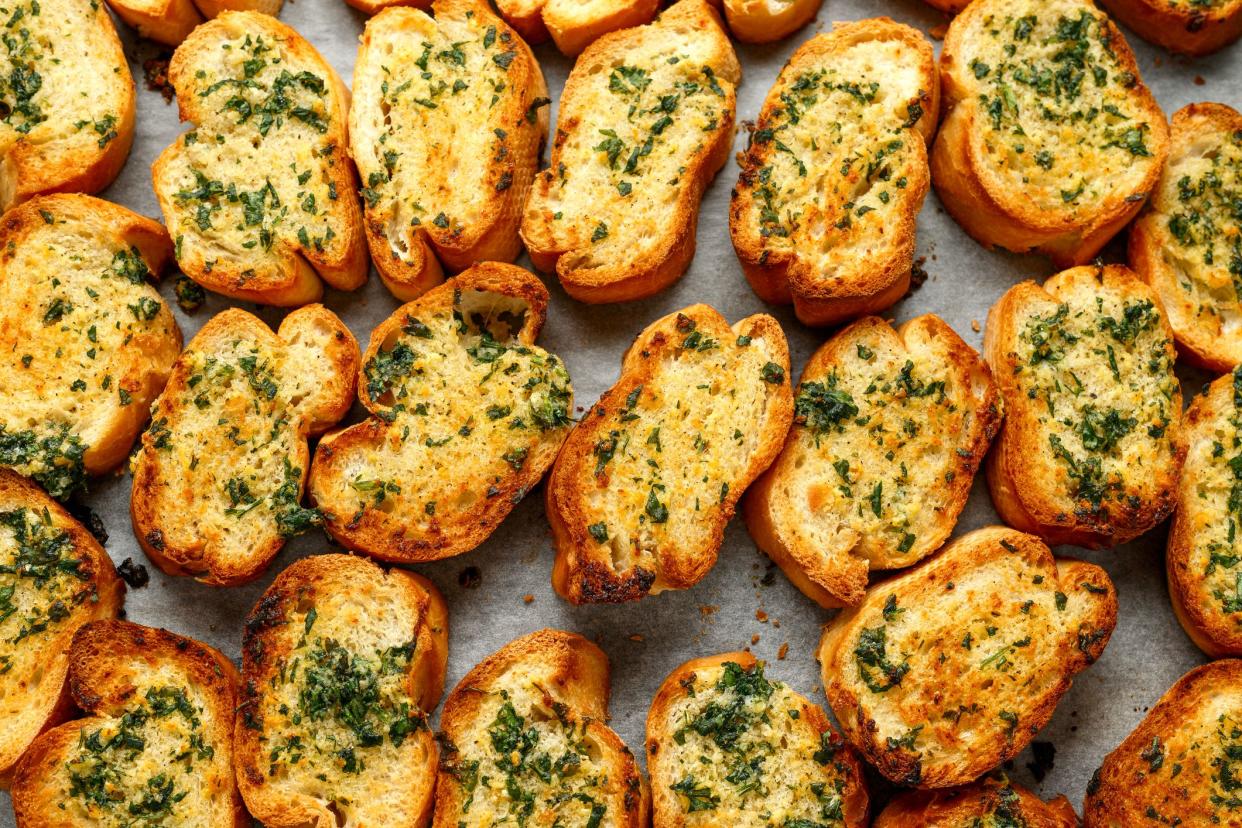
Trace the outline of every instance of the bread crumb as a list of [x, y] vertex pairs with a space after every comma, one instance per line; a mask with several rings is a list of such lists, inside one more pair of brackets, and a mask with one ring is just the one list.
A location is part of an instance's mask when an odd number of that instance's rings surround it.
[[787, 656], [789, 648], [788, 642], [783, 642], [778, 649], [777, 656], [778, 660], [785, 660]]
[[975, 333], [979, 333], [981, 330], [980, 324], [977, 319], [972, 319], [970, 324], [971, 328]]
[[751, 644], [753, 645], [758, 643], [760, 639], [760, 634], [753, 634], [751, 640]]
[[781, 623], [778, 619], [774, 619], [772, 622], [774, 628], [778, 629], [781, 627]]
[[755, 611], [755, 618], [761, 623], [766, 623], [768, 620], [768, 614], [764, 610], [760, 609]]
[[703, 617], [707, 617], [715, 614], [719, 609], [719, 605], [701, 605], [697, 608]]
[[639, 634], [632, 634], [628, 637], [630, 641], [638, 642], [642, 643], [645, 639], [643, 635]]
[[525, 604], [529, 604], [533, 603], [534, 599], [534, 594], [525, 594], [522, 599]]
[[1193, 83], [1198, 86], [1202, 86], [1205, 85], [1206, 81], [1201, 75], [1196, 75], [1193, 79]]
[[941, 23], [931, 28], [928, 33], [933, 40], [942, 41], [947, 33], [948, 27], [948, 23]]

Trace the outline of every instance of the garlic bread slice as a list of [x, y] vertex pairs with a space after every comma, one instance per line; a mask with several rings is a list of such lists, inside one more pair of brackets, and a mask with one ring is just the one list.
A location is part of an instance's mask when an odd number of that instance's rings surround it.
[[693, 258], [699, 206], [704, 190], [727, 159], [734, 130], [736, 87], [742, 74], [738, 60], [716, 12], [705, 0], [679, 0], [650, 24], [607, 34], [591, 45], [576, 61], [560, 100], [550, 167], [537, 175], [523, 215], [521, 234], [535, 267], [558, 275], [566, 291], [577, 300], [595, 303], [629, 300], [651, 296], [678, 280]]
[[1073, 268], [1055, 275], [1040, 286], [1028, 281], [1012, 287], [989, 311], [983, 349], [1004, 402], [1005, 421], [995, 447], [987, 459], [988, 482], [995, 507], [1007, 525], [1039, 535], [1052, 545], [1067, 543], [1098, 548], [1128, 542], [1161, 522], [1171, 513], [1182, 452], [1178, 444], [1182, 418], [1181, 388], [1173, 370], [1175, 356], [1170, 328], [1153, 291], [1125, 267], [1112, 265]]
[[1040, 538], [1003, 527], [988, 527], [961, 536], [936, 555], [903, 574], [873, 585], [860, 605], [842, 611], [827, 626], [818, 651], [827, 698], [848, 740], [889, 780], [912, 787], [940, 788], [967, 783], [1019, 753], [1048, 721], [1075, 675], [1100, 656], [1116, 624], [1116, 591], [1104, 570], [1092, 564], [1054, 557]]
[[653, 322], [638, 336], [623, 357], [620, 378], [582, 417], [563, 445], [546, 486], [546, 508], [556, 548], [552, 583], [557, 592], [573, 603], [624, 602], [669, 589], [687, 589], [702, 579], [715, 564], [725, 528], [743, 491], [775, 460], [792, 420], [788, 346], [778, 322], [766, 315], [752, 315], [730, 326], [718, 312], [706, 305], [694, 305]]
[[608, 726], [609, 666], [607, 657], [596, 645], [576, 634], [546, 628], [514, 640], [471, 669], [447, 698], [441, 717], [443, 754], [436, 789], [434, 828], [486, 828], [503, 825], [560, 825], [599, 828], [644, 828], [648, 823], [650, 804], [645, 782], [632, 753]]
[[6, 37], [0, 39], [7, 62], [0, 88], [0, 209], [7, 209], [34, 196], [54, 192], [98, 192], [113, 182], [125, 163], [133, 141], [136, 111], [134, 82], [120, 41], [105, 6], [96, 0], [15, 0], [4, 7]]
[[982, 0], [970, 4], [949, 26], [940, 60], [945, 116], [931, 155], [932, 182], [945, 208], [969, 235], [985, 246], [1044, 253], [1060, 268], [1087, 263], [1139, 210], [1156, 185], [1168, 153], [1168, 130], [1163, 113], [1140, 77], [1137, 62], [1121, 32], [1091, 0]]
[[187, 575], [213, 585], [235, 585], [257, 578], [288, 539], [321, 522], [323, 515], [300, 504], [310, 456], [306, 438], [320, 434], [341, 419], [352, 405], [359, 356], [356, 341], [341, 321], [324, 307], [315, 304], [289, 314], [275, 334], [257, 317], [238, 309], [225, 310], [206, 323], [178, 359], [166, 388], [152, 409], [152, 419], [133, 462], [133, 485], [130, 507], [134, 530], [141, 546], [154, 563], [169, 575]]
[[1170, 159], [1144, 212], [1131, 228], [1129, 239], [1129, 264], [1153, 288], [1171, 325], [1181, 356], [1213, 372], [1227, 372], [1242, 361], [1242, 285], [1237, 281], [1242, 270], [1242, 217], [1237, 206], [1242, 196], [1242, 114], [1220, 103], [1191, 104], [1173, 114]]
[[972, 482], [1001, 420], [999, 397], [986, 363], [937, 316], [924, 315], [894, 329], [876, 316], [857, 321], [818, 349], [805, 368], [794, 399], [794, 423], [779, 457], [746, 495], [743, 513], [753, 538], [803, 592], [826, 608], [862, 601], [871, 570], [907, 567], [937, 550], [950, 535], [970, 493]]
[[181, 119], [194, 124], [159, 156], [152, 167], [154, 188], [182, 270], [203, 287], [237, 300], [292, 307], [319, 301], [325, 284], [340, 290], [353, 290], [365, 282], [369, 266], [354, 171], [348, 156], [347, 115], [348, 93], [333, 69], [305, 38], [276, 19], [256, 11], [227, 12], [200, 26], [175, 50], [167, 75], [176, 92]]
[[770, 43], [785, 38], [815, 18], [822, 4], [822, 0], [722, 0], [723, 10], [730, 32], [739, 41], [749, 43]]
[[646, 748], [652, 783], [655, 828], [680, 828], [728, 825], [740, 828], [763, 828], [774, 825], [861, 828], [867, 824], [868, 800], [859, 760], [830, 724], [822, 709], [781, 682], [765, 678], [764, 665], [747, 652], [735, 652], [688, 661], [668, 676], [658, 690], [647, 718]]
[[94, 537], [36, 485], [7, 469], [0, 469], [0, 721], [5, 722], [0, 737], [0, 788], [9, 788], [17, 761], [40, 733], [69, 717], [73, 704], [66, 681], [70, 660], [70, 644], [76, 631], [88, 622], [117, 616], [124, 598], [124, 586], [106, 552]]
[[236, 768], [238, 783], [250, 814], [270, 828], [346, 825], [418, 828], [430, 820], [438, 751], [426, 719], [442, 694], [447, 655], [447, 609], [439, 592], [426, 578], [400, 570], [387, 571], [360, 557], [328, 553], [299, 560], [279, 574], [248, 617], [243, 642], [243, 693], [236, 719]]
[[884, 17], [837, 25], [830, 33], [814, 36], [793, 54], [767, 96], [743, 159], [730, 210], [730, 233], [743, 270], [758, 296], [767, 302], [793, 303], [799, 319], [808, 325], [827, 325], [885, 309], [908, 292], [915, 248], [915, 221], [929, 186], [926, 144], [934, 136], [939, 103], [939, 82], [932, 45], [916, 30]]
[[373, 17], [366, 25], [355, 66], [350, 124], [351, 150], [364, 186], [366, 236], [376, 267], [388, 288], [401, 300], [410, 301], [443, 279], [441, 265], [454, 273], [480, 261], [512, 261], [522, 251], [517, 229], [547, 131], [547, 90], [540, 68], [528, 46], [481, 0], [435, 0], [432, 17], [417, 9], [393, 8]]
[[192, 826], [196, 828], [243, 828], [250, 825], [235, 784], [233, 769], [233, 718], [238, 696], [238, 671], [228, 659], [212, 647], [172, 633], [115, 619], [88, 623], [74, 635], [70, 652], [69, 681], [74, 702], [87, 716], [61, 725], [40, 736], [18, 765], [11, 795], [18, 825], [28, 828], [71, 828], [75, 826]]
[[1090, 780], [1083, 808], [1085, 828], [1124, 828], [1145, 824], [1238, 826], [1238, 780], [1242, 772], [1242, 660], [1228, 659], [1197, 667], [1178, 680], [1162, 697], [1130, 735], [1106, 758]]
[[1185, 456], [1176, 490], [1176, 510], [1169, 530], [1166, 560], [1169, 592], [1175, 614], [1192, 640], [1212, 658], [1242, 655], [1242, 537], [1238, 537], [1242, 515], [1242, 371], [1242, 365], [1211, 383], [1206, 394], [1195, 398], [1188, 409], [1181, 439]]
[[562, 54], [572, 57], [579, 54], [594, 41], [604, 34], [649, 23], [657, 15], [660, 5], [657, 0], [521, 0], [499, 0], [496, 5], [499, 12], [512, 27], [529, 43], [541, 43], [551, 38]]
[[1179, 0], [1102, 0], [1101, 5], [1122, 23], [1143, 38], [1172, 52], [1194, 56], [1205, 55], [1223, 48], [1242, 36], [1242, 0], [1193, 0], [1186, 2]]
[[140, 36], [175, 48], [199, 25], [227, 10], [251, 10], [274, 16], [278, 15], [283, 5], [283, 0], [106, 0], [109, 7], [124, 22], [135, 29]]
[[111, 471], [125, 459], [148, 416], [151, 403], [162, 389], [182, 345], [181, 332], [153, 283], [172, 257], [172, 244], [163, 227], [124, 208], [86, 195], [59, 194], [35, 198], [3, 214], [0, 226], [0, 463], [34, 479], [56, 498], [63, 499], [86, 486], [87, 477]]
[[325, 516], [327, 531], [345, 546], [385, 560], [408, 563], [440, 559], [469, 551], [483, 542], [551, 466], [571, 424], [572, 388], [563, 361], [534, 344], [545, 319], [548, 297], [542, 282], [521, 267], [484, 262], [399, 309], [374, 330], [359, 373], [359, 397], [373, 415], [365, 421], [324, 437], [318, 446], [309, 482], [312, 499]]
[[913, 825], [928, 828], [1078, 828], [1079, 822], [1073, 807], [1063, 795], [1045, 803], [1032, 792], [1011, 782], [1001, 774], [956, 789], [900, 792], [876, 818], [871, 828], [908, 828]]

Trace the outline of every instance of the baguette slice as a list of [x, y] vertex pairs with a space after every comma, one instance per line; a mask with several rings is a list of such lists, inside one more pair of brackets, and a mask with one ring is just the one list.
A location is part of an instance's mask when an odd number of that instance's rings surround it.
[[738, 41], [749, 43], [768, 43], [780, 40], [790, 35], [814, 19], [822, 4], [822, 0], [723, 0], [724, 14], [731, 32]]
[[559, 50], [567, 56], [576, 56], [602, 35], [619, 30], [647, 24], [656, 16], [660, 5], [658, 0], [548, 0], [498, 0], [497, 9], [505, 19], [528, 43], [540, 43], [552, 38]]
[[814, 36], [793, 54], [766, 98], [741, 166], [730, 212], [730, 233], [746, 276], [761, 300], [794, 305], [798, 318], [806, 324], [829, 325], [887, 308], [908, 291], [915, 247], [915, 221], [929, 186], [926, 145], [935, 132], [940, 86], [931, 44], [916, 30], [884, 17], [836, 26], [831, 33]]
[[1191, 104], [1173, 114], [1170, 158], [1145, 212], [1132, 226], [1129, 238], [1129, 263], [1154, 290], [1173, 329], [1180, 354], [1205, 369], [1222, 374], [1242, 362], [1242, 291], [1233, 272], [1242, 268], [1242, 215], [1237, 214], [1237, 199], [1242, 198], [1242, 114], [1220, 103]]
[[0, 788], [9, 788], [17, 761], [40, 733], [66, 719], [73, 707], [66, 682], [70, 645], [76, 630], [91, 621], [117, 616], [125, 591], [109, 557], [94, 537], [36, 485], [6, 469], [0, 469], [0, 722]]
[[868, 797], [859, 760], [832, 727], [822, 709], [780, 682], [764, 678], [764, 664], [745, 651], [687, 661], [668, 676], [659, 688], [647, 718], [646, 751], [652, 780], [655, 828], [685, 828], [689, 826], [735, 826], [739, 828], [763, 828], [774, 825], [861, 828], [867, 824]]
[[183, 342], [177, 324], [152, 282], [172, 257], [172, 243], [161, 225], [118, 206], [84, 195], [60, 194], [35, 198], [3, 214], [0, 225], [0, 463], [32, 478], [60, 500], [85, 487], [86, 476], [109, 472], [126, 458], [169, 374]]
[[1242, 495], [1242, 436], [1242, 365], [1213, 382], [1205, 395], [1196, 397], [1189, 407], [1181, 441], [1185, 459], [1177, 486], [1176, 511], [1169, 531], [1166, 558], [1169, 593], [1176, 616], [1193, 642], [1213, 658], [1242, 655], [1242, 539], [1239, 535], [1237, 499]]
[[753, 538], [803, 592], [825, 608], [855, 604], [864, 598], [869, 570], [907, 567], [937, 550], [950, 535], [970, 493], [972, 482], [1001, 420], [1000, 402], [989, 370], [977, 353], [937, 316], [925, 315], [905, 323], [896, 331], [876, 316], [857, 321], [821, 347], [806, 366], [794, 401], [795, 420], [779, 458], [744, 498], [744, 516]]
[[522, 219], [521, 234], [534, 265], [542, 271], [555, 271], [567, 292], [578, 300], [595, 303], [631, 300], [653, 295], [678, 280], [693, 258], [699, 207], [704, 190], [727, 159], [734, 130], [736, 88], [742, 69], [715, 10], [703, 0], [679, 0], [651, 24], [608, 34], [591, 45], [577, 60], [561, 97], [550, 168], [537, 175]]
[[23, 828], [68, 828], [85, 825], [172, 825], [211, 828], [243, 828], [249, 825], [233, 776], [233, 715], [237, 700], [239, 675], [230, 660], [212, 647], [172, 633], [117, 620], [88, 623], [74, 635], [70, 651], [69, 680], [73, 701], [87, 717], [68, 722], [40, 736], [19, 764], [11, 793], [17, 824]]
[[1003, 399], [1006, 418], [996, 446], [987, 459], [988, 481], [994, 505], [1007, 525], [1039, 535], [1052, 546], [1067, 543], [1098, 549], [1127, 542], [1162, 522], [1171, 513], [1182, 451], [1178, 444], [1182, 414], [1181, 389], [1174, 372], [1172, 333], [1152, 291], [1124, 266], [1071, 268], [1048, 279], [1041, 288], [1028, 281], [1012, 287], [989, 311], [983, 349]]
[[649, 823], [650, 797], [632, 753], [608, 726], [609, 666], [606, 655], [596, 645], [576, 634], [546, 629], [516, 639], [474, 667], [448, 696], [441, 718], [443, 754], [436, 787], [434, 828], [483, 828], [505, 824], [592, 826], [596, 828], [643, 828]]
[[1106, 756], [1089, 783], [1084, 806], [1084, 828], [1123, 828], [1146, 824], [1211, 825], [1237, 826], [1237, 783], [1242, 745], [1242, 661], [1231, 659], [1196, 667], [1176, 682], [1118, 748]]
[[1143, 38], [1173, 52], [1194, 56], [1205, 55], [1223, 48], [1242, 36], [1242, 0], [1192, 0], [1186, 3], [1175, 0], [1103, 0], [1102, 5], [1116, 18]]
[[1117, 602], [1114, 587], [1103, 569], [1081, 561], [1054, 558], [1040, 538], [1003, 527], [988, 527], [961, 536], [932, 558], [901, 575], [873, 585], [861, 605], [844, 610], [827, 626], [818, 651], [828, 700], [849, 741], [889, 780], [917, 788], [941, 788], [967, 783], [1019, 753], [1047, 722], [1076, 675], [1101, 655], [1116, 623]]
[[426, 718], [442, 696], [448, 646], [447, 609], [438, 590], [424, 577], [400, 570], [386, 571], [362, 558], [329, 553], [297, 561], [278, 576], [248, 617], [243, 643], [243, 692], [236, 723], [236, 768], [238, 783], [250, 813], [269, 828], [348, 825], [417, 828], [430, 820], [438, 751]]
[[898, 794], [874, 821], [872, 828], [908, 828], [913, 825], [928, 828], [958, 828], [962, 826], [1032, 828], [1078, 828], [1078, 818], [1070, 802], [1062, 795], [1046, 803], [1029, 790], [1011, 783], [1002, 775], [988, 777], [981, 781], [956, 789], [931, 791], [912, 791]]
[[512, 261], [522, 250], [517, 229], [547, 131], [547, 87], [531, 49], [480, 0], [435, 0], [434, 19], [418, 9], [394, 8], [370, 19], [364, 32], [355, 67], [350, 125], [351, 149], [365, 187], [366, 236], [376, 267], [388, 288], [401, 300], [410, 301], [443, 279], [441, 265], [457, 272], [479, 261]]
[[133, 141], [135, 120], [135, 87], [121, 44], [105, 6], [95, 0], [16, 0], [5, 7], [7, 37], [2, 41], [9, 67], [0, 86], [4, 117], [0, 121], [0, 209], [7, 209], [34, 196], [54, 192], [99, 192], [114, 180], [125, 163]]
[[284, 0], [107, 0], [108, 5], [121, 20], [135, 29], [140, 36], [175, 48], [200, 24], [226, 10], [251, 10], [274, 16], [278, 16]]
[[152, 409], [152, 420], [133, 463], [133, 485], [130, 508], [135, 534], [150, 559], [169, 575], [188, 575], [212, 585], [236, 585], [257, 578], [289, 538], [322, 521], [321, 513], [300, 506], [305, 477], [310, 459], [307, 438], [322, 433], [349, 412], [359, 359], [356, 341], [341, 321], [324, 307], [315, 304], [289, 314], [275, 335], [261, 320], [239, 309], [227, 309], [205, 324], [178, 359], [166, 389]]
[[269, 15], [245, 11], [225, 13], [197, 28], [175, 51], [167, 74], [176, 91], [181, 119], [194, 124], [160, 155], [152, 166], [153, 184], [183, 272], [204, 287], [238, 300], [293, 307], [319, 301], [325, 283], [339, 290], [352, 290], [364, 284], [369, 266], [353, 169], [348, 157], [347, 118], [348, 92], [330, 65], [298, 33]]
[[318, 446], [310, 478], [311, 497], [324, 514], [329, 533], [346, 547], [386, 560], [409, 563], [435, 560], [467, 552], [484, 541], [552, 464], [571, 424], [572, 390], [563, 362], [534, 344], [545, 319], [548, 296], [542, 282], [520, 267], [499, 263], [477, 265], [397, 311], [373, 331], [358, 380], [360, 398], [373, 416], [365, 421], [324, 437]]
[[776, 458], [792, 420], [788, 346], [778, 322], [766, 315], [753, 315], [732, 325], [707, 305], [694, 305], [649, 324], [624, 355], [619, 380], [591, 407], [565, 441], [546, 486], [546, 508], [557, 552], [552, 578], [554, 589], [572, 603], [613, 603], [633, 600], [668, 589], [687, 589], [702, 579], [715, 564], [724, 530], [743, 492]]
[[982, 0], [970, 4], [949, 26], [940, 60], [945, 116], [931, 156], [932, 181], [945, 208], [972, 237], [985, 246], [1044, 253], [1060, 268], [1087, 263], [1137, 212], [1155, 187], [1168, 152], [1168, 128], [1158, 104], [1139, 76], [1138, 64], [1120, 31], [1090, 0]]

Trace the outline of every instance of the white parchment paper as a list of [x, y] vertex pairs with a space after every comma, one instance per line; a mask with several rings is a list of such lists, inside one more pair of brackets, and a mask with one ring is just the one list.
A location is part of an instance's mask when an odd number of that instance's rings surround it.
[[[612, 662], [612, 725], [641, 760], [646, 710], [665, 675], [690, 658], [747, 647], [768, 663], [768, 674], [825, 704], [814, 652], [821, 627], [831, 616], [793, 588], [756, 548], [738, 519], [729, 526], [717, 566], [698, 587], [622, 606], [573, 607], [556, 596], [549, 585], [553, 553], [538, 487], [484, 545], [458, 558], [416, 568], [441, 588], [450, 608], [449, 688], [476, 662], [521, 634], [548, 626], [580, 632], [602, 645]], [[1053, 762], [1034, 773], [1031, 748], [1013, 761], [1010, 776], [1047, 797], [1063, 792], [1079, 809], [1090, 774], [1174, 681], [1205, 658], [1183, 634], [1170, 609], [1163, 568], [1164, 526], [1137, 541], [1103, 553], [1062, 547], [1057, 554], [1079, 556], [1105, 567], [1118, 587], [1121, 614], [1104, 657], [1078, 678], [1037, 741], [1055, 746]], [[591, 404], [618, 376], [621, 353], [642, 327], [659, 316], [696, 302], [710, 303], [731, 321], [764, 310], [778, 317], [790, 341], [794, 377], [828, 333], [800, 326], [788, 308], [768, 308], [753, 295], [734, 256], [727, 229], [729, 194], [739, 171], [731, 160], [706, 193], [698, 225], [698, 255], [682, 280], [656, 298], [622, 305], [588, 306], [569, 299], [553, 278], [546, 279], [553, 296], [541, 343], [568, 363], [579, 407]], [[1045, 278], [1054, 271], [1046, 260], [983, 250], [949, 218], [931, 193], [918, 220], [918, 254], [930, 277], [885, 315], [900, 321], [928, 312], [938, 314], [976, 348], [989, 306], [1021, 278]], [[206, 641], [238, 660], [244, 617], [278, 572], [299, 557], [332, 548], [318, 529], [289, 544], [264, 576], [244, 588], [220, 589], [165, 575], [149, 564], [150, 586], [128, 591], [126, 617]], [[754, 118], [781, 66], [798, 44], [837, 21], [886, 15], [929, 32], [942, 32], [947, 19], [918, 0], [827, 0], [816, 21], [783, 42], [764, 47], [737, 47], [745, 75], [738, 95], [738, 123]], [[126, 168], [104, 196], [148, 216], [160, 216], [151, 186], [150, 163], [183, 129], [174, 104], [144, 87], [142, 63], [160, 50], [120, 27], [139, 91], [136, 141]], [[1218, 101], [1242, 109], [1242, 43], [1204, 60], [1174, 58], [1127, 33], [1145, 78], [1167, 115], [1192, 101]], [[349, 84], [364, 16], [337, 0], [290, 0], [280, 16], [314, 44]], [[125, 473], [93, 484], [85, 500], [101, 516], [110, 536], [106, 547], [114, 561], [147, 562], [132, 534], [128, 510], [130, 477]], [[371, 329], [398, 305], [374, 275], [364, 288], [352, 294], [330, 292], [324, 302], [344, 319], [365, 348]], [[956, 534], [998, 521], [980, 474]], [[160, 287], [188, 339], [228, 302], [214, 296], [192, 317], [175, 308], [171, 277]], [[555, 104], [571, 64], [548, 43], [536, 49]], [[1190, 397], [1210, 377], [1181, 369], [1184, 390]], [[15, 825], [7, 794], [0, 794], [0, 828]], [[282, 314], [271, 309], [243, 306], [275, 325]], [[887, 798], [888, 787], [871, 774], [877, 806]], [[1125, 249], [1115, 241], [1105, 252], [1108, 260], [1122, 261]], [[478, 586], [465, 587], [467, 567], [482, 575]], [[745, 146], [745, 133], [738, 132], [735, 149]], [[362, 418], [356, 405], [349, 422]]]

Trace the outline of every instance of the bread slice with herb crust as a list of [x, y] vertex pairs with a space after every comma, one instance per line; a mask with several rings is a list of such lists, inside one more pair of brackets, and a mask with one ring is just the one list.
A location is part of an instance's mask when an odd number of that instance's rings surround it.
[[794, 400], [794, 425], [777, 460], [745, 496], [744, 513], [751, 536], [805, 594], [826, 608], [854, 604], [863, 599], [870, 570], [907, 567], [937, 550], [950, 535], [970, 493], [972, 481], [1001, 422], [1000, 402], [991, 374], [979, 355], [939, 318], [925, 314], [895, 329], [876, 316], [857, 321], [818, 349], [805, 368]]
[[604, 34], [649, 23], [656, 16], [660, 5], [658, 0], [557, 0], [498, 0], [497, 9], [509, 24], [529, 43], [541, 43], [551, 38], [562, 53], [572, 57], [578, 55], [589, 45]]
[[646, 750], [653, 794], [655, 828], [681, 828], [729, 825], [739, 828], [763, 828], [774, 825], [861, 828], [867, 824], [868, 797], [859, 760], [832, 727], [822, 709], [781, 682], [764, 678], [764, 665], [746, 651], [690, 660], [672, 672], [659, 688], [647, 717]]
[[436, 787], [434, 828], [483, 828], [506, 824], [589, 826], [596, 828], [644, 828], [648, 823], [650, 804], [645, 782], [632, 753], [608, 726], [609, 668], [607, 656], [593, 643], [574, 633], [545, 629], [514, 640], [475, 666], [448, 696], [442, 714], [440, 740], [444, 750]]
[[1121, 32], [1091, 0], [981, 0], [971, 3], [949, 26], [940, 61], [945, 116], [931, 155], [932, 181], [945, 208], [971, 236], [985, 246], [1044, 253], [1059, 267], [1085, 264], [1136, 214], [1157, 183], [1168, 152], [1168, 130], [1163, 113], [1139, 75], [1137, 63]]
[[883, 17], [841, 25], [806, 42], [794, 53], [769, 92], [744, 155], [730, 210], [730, 230], [734, 246], [750, 285], [764, 302], [793, 303], [799, 319], [809, 325], [828, 325], [887, 308], [908, 291], [915, 247], [915, 219], [929, 187], [926, 144], [934, 134], [938, 109], [939, 83], [932, 46], [918, 31]]
[[557, 274], [566, 291], [577, 300], [596, 303], [632, 300], [653, 295], [678, 280], [693, 258], [699, 206], [704, 190], [727, 159], [734, 131], [736, 86], [741, 77], [740, 65], [716, 11], [703, 0], [679, 0], [650, 24], [608, 34], [594, 42], [577, 60], [561, 96], [550, 168], [538, 174], [524, 212], [521, 234], [535, 267]]
[[355, 69], [350, 119], [351, 149], [364, 185], [366, 236], [375, 265], [388, 288], [400, 299], [410, 301], [443, 279], [442, 268], [457, 272], [479, 261], [512, 261], [521, 251], [518, 229], [547, 129], [547, 90], [540, 68], [528, 46], [481, 0], [435, 0], [432, 17], [417, 9], [393, 8], [371, 18], [364, 31]]
[[318, 446], [310, 478], [311, 498], [324, 515], [328, 532], [346, 547], [386, 560], [408, 563], [435, 560], [467, 552], [484, 541], [552, 464], [571, 424], [572, 388], [563, 362], [534, 344], [546, 317], [548, 293], [540, 281], [521, 267], [484, 262], [399, 309], [373, 332], [359, 374], [359, 396], [373, 416], [365, 421], [324, 437]]
[[270, 828], [347, 825], [419, 828], [429, 822], [439, 753], [426, 719], [442, 695], [448, 643], [447, 608], [438, 590], [426, 578], [401, 570], [386, 571], [362, 558], [335, 553], [301, 559], [279, 574], [248, 617], [243, 641], [243, 694], [236, 721], [236, 768], [238, 783], [250, 814]]
[[1006, 417], [1000, 436], [986, 463], [993, 505], [1007, 525], [1042, 536], [1048, 543], [1102, 548], [1129, 541], [1156, 526], [1171, 513], [1182, 450], [1179, 445], [1182, 416], [1181, 388], [1173, 370], [1175, 356], [1171, 330], [1152, 291], [1124, 266], [1077, 267], [1054, 275], [1040, 287], [1029, 281], [1013, 286], [989, 311], [983, 349], [1003, 399]]
[[289, 538], [322, 521], [322, 514], [300, 504], [310, 456], [306, 438], [322, 433], [342, 418], [352, 404], [359, 359], [356, 341], [341, 321], [324, 307], [315, 304], [289, 314], [274, 334], [261, 320], [237, 308], [223, 311], [203, 326], [178, 359], [168, 385], [152, 409], [152, 422], [133, 461], [133, 485], [130, 508], [135, 534], [150, 559], [169, 575], [189, 575], [212, 585], [236, 585], [258, 577]]
[[0, 737], [0, 788], [9, 788], [17, 761], [41, 732], [68, 718], [73, 706], [66, 680], [69, 665], [70, 644], [76, 631], [88, 622], [117, 616], [125, 591], [108, 555], [93, 536], [36, 485], [7, 469], [0, 469], [0, 721], [5, 722]]
[[227, 12], [200, 26], [175, 50], [167, 75], [176, 92], [181, 118], [194, 124], [159, 156], [152, 167], [153, 184], [168, 229], [175, 241], [177, 262], [185, 274], [207, 289], [238, 300], [293, 307], [319, 301], [325, 282], [334, 289], [351, 290], [364, 284], [369, 267], [355, 176], [348, 154], [347, 117], [348, 93], [333, 69], [305, 39], [275, 18], [256, 12]]
[[1143, 38], [1173, 52], [1194, 56], [1204, 55], [1222, 49], [1242, 36], [1242, 0], [1103, 0], [1102, 5], [1116, 18]]
[[1176, 616], [1193, 642], [1213, 658], [1242, 655], [1242, 536], [1239, 532], [1239, 502], [1242, 492], [1242, 365], [1211, 383], [1206, 394], [1195, 398], [1188, 408], [1180, 440], [1184, 457], [1176, 492], [1176, 508], [1168, 536], [1166, 558], [1169, 593]]
[[119, 206], [84, 195], [58, 194], [34, 198], [0, 216], [0, 463], [34, 479], [59, 500], [85, 488], [88, 476], [105, 474], [124, 461], [148, 416], [150, 406], [165, 384], [183, 341], [173, 316], [153, 284], [171, 258], [173, 246], [162, 226]]
[[1130, 735], [1106, 757], [1089, 782], [1083, 808], [1085, 828], [1125, 828], [1140, 824], [1199, 825], [1237, 825], [1238, 781], [1242, 765], [1242, 660], [1228, 659], [1197, 667], [1178, 680], [1162, 697]]
[[1072, 805], [1063, 795], [1046, 803], [1032, 792], [1009, 781], [1004, 775], [1000, 774], [960, 788], [934, 791], [911, 791], [898, 794], [877, 817], [871, 828], [908, 828], [913, 825], [928, 828], [960, 828], [967, 825], [976, 828], [1078, 828], [1079, 822]]
[[1019, 753], [1047, 722], [1075, 675], [1099, 658], [1116, 624], [1117, 602], [1114, 588], [1103, 568], [1079, 561], [1055, 558], [1040, 538], [1003, 527], [988, 527], [960, 536], [935, 556], [899, 576], [872, 585], [862, 603], [837, 615], [826, 628], [818, 652], [827, 698], [846, 737], [888, 779], [910, 787], [941, 788], [967, 783]]
[[174, 47], [178, 46], [197, 26], [227, 10], [251, 10], [274, 16], [279, 15], [284, 0], [107, 0], [108, 5], [121, 20], [135, 29], [140, 36]]
[[1153, 289], [1172, 327], [1181, 356], [1213, 372], [1227, 372], [1242, 361], [1242, 289], [1235, 274], [1242, 271], [1242, 217], [1235, 212], [1242, 195], [1242, 114], [1220, 103], [1191, 104], [1173, 114], [1170, 159], [1143, 214], [1131, 227], [1129, 238], [1129, 263]]
[[624, 355], [619, 379], [583, 416], [562, 447], [546, 488], [546, 508], [557, 552], [552, 578], [554, 589], [573, 603], [624, 602], [669, 589], [687, 589], [702, 579], [715, 564], [724, 531], [744, 490], [777, 456], [792, 419], [788, 347], [779, 323], [767, 315], [752, 315], [732, 325], [708, 305], [694, 305], [657, 320], [640, 333]]
[[54, 192], [99, 192], [114, 180], [125, 163], [133, 141], [135, 121], [135, 88], [122, 47], [105, 5], [94, 0], [16, 0], [5, 7], [6, 35], [1, 41], [10, 69], [0, 88], [0, 209], [7, 209], [34, 196]]
[[18, 825], [28, 828], [66, 828], [85, 825], [174, 825], [201, 828], [243, 828], [250, 825], [235, 784], [233, 769], [233, 719], [238, 693], [238, 672], [231, 662], [214, 648], [167, 631], [116, 620], [88, 623], [74, 635], [70, 652], [69, 680], [73, 701], [87, 716], [64, 724], [42, 735], [18, 764], [11, 795]]

